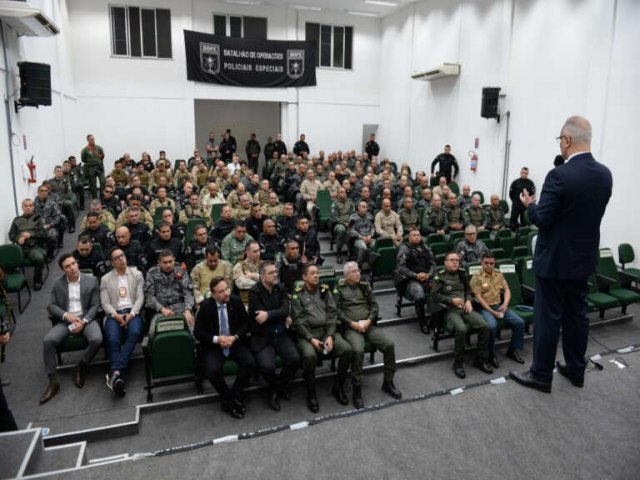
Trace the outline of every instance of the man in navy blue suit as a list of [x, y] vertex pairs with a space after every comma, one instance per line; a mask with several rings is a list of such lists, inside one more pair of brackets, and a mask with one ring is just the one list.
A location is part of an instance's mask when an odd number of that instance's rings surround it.
[[[521, 195], [522, 202], [528, 209], [530, 219], [539, 229], [533, 264], [536, 277], [536, 286], [534, 322], [533, 361], [530, 370], [525, 372], [510, 372], [510, 377], [521, 385], [550, 393], [554, 367], [576, 387], [583, 387], [589, 324], [587, 313], [588, 278], [596, 269], [600, 236], [600, 224], [612, 191], [612, 176], [609, 169], [595, 160], [590, 151], [592, 129], [588, 119], [574, 115], [566, 121], [558, 137], [561, 153], [566, 162], [550, 171], [545, 180], [539, 202], [525, 190]], [[563, 351], [566, 363], [554, 362], [561, 329]]]

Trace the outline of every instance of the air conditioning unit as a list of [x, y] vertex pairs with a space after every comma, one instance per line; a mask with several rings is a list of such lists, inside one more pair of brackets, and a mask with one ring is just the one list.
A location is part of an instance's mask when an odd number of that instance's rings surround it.
[[428, 70], [414, 72], [411, 76], [412, 79], [420, 80], [425, 81], [430, 81], [435, 79], [447, 77], [452, 76], [459, 76], [460, 72], [461, 65], [456, 63], [444, 63], [436, 67]]
[[6, 24], [10, 26], [20, 35], [39, 37], [46, 37], [55, 35], [60, 32], [59, 28], [40, 10], [31, 6], [28, 2], [5, 0], [0, 0], [0, 19]]

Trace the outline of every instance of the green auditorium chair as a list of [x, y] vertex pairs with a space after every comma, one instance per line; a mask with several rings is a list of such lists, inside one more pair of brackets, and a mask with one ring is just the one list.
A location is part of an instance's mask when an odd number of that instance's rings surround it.
[[[22, 267], [26, 264], [22, 249], [20, 246], [13, 244], [0, 245], [0, 266], [5, 271], [5, 276], [3, 286], [7, 293], [17, 293], [18, 299], [18, 304], [20, 315], [24, 311], [30, 302], [31, 298], [31, 291]], [[21, 291], [26, 288], [28, 295], [28, 299], [23, 307], [21, 300]]]
[[211, 206], [211, 210], [210, 214], [212, 222], [213, 223], [220, 219], [222, 208], [227, 204], [220, 203], [216, 203]]
[[329, 190], [318, 190], [316, 198], [316, 205], [319, 210], [318, 214], [319, 228], [322, 227], [327, 226], [331, 215], [331, 209], [332, 201]]
[[152, 388], [180, 383], [195, 382], [198, 393], [202, 393], [202, 375], [199, 363], [197, 347], [196, 343], [183, 316], [171, 316], [167, 317], [161, 317], [156, 321], [154, 337], [146, 336], [142, 343], [145, 365], [147, 401], [152, 403], [153, 399]]
[[441, 234], [435, 233], [431, 233], [426, 236], [426, 244], [429, 245], [436, 243], [444, 243], [445, 239], [443, 235]]
[[618, 256], [621, 267], [621, 271], [618, 273], [624, 274], [625, 278], [621, 278], [622, 283], [628, 285], [634, 282], [636, 291], [638, 291], [638, 285], [640, 282], [640, 268], [629, 267], [625, 269], [625, 265], [631, 263], [635, 260], [635, 256], [633, 246], [627, 243], [621, 243], [618, 247]]
[[485, 198], [482, 192], [483, 191], [476, 190], [478, 191], [473, 191], [471, 194], [472, 197], [477, 194], [480, 198], [480, 204], [483, 205], [484, 205], [485, 201]]
[[452, 192], [457, 196], [461, 195], [460, 194], [460, 190], [458, 185], [455, 181], [451, 181], [448, 185], [451, 191]]
[[372, 265], [371, 270], [371, 276], [370, 281], [372, 289], [375, 281], [382, 278], [391, 277], [396, 267], [397, 248], [394, 246], [379, 248], [376, 252], [379, 256]]
[[458, 242], [459, 242], [464, 239], [465, 234], [463, 230], [458, 231], [450, 232], [449, 237], [449, 244], [451, 248], [455, 248]]
[[[503, 275], [509, 287], [511, 294], [511, 298], [509, 304], [509, 309], [519, 315], [525, 322], [525, 330], [529, 332], [529, 327], [533, 322], [534, 313], [532, 309], [532, 303], [529, 304], [525, 303], [525, 299], [523, 293], [523, 289], [517, 273], [516, 264], [512, 261], [508, 259], [504, 261], [497, 261], [497, 268]], [[499, 336], [499, 331], [506, 326], [501, 319], [498, 323], [498, 338]]]
[[513, 258], [513, 254], [515, 243], [515, 238], [510, 236], [506, 236], [504, 237], [500, 237], [497, 246], [504, 250], [504, 258]]
[[622, 307], [622, 312], [626, 314], [626, 307], [631, 304], [640, 302], [640, 294], [634, 291], [622, 287], [620, 282], [619, 273], [614, 262], [613, 251], [607, 247], [599, 250], [599, 258], [596, 273], [596, 279], [598, 283], [598, 289], [610, 295], [618, 300]]

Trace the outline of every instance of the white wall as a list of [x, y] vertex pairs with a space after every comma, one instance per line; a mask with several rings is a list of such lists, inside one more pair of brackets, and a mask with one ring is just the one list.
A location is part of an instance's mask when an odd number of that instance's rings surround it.
[[[10, 133], [5, 110], [0, 116], [0, 143], [1, 161], [0, 188], [2, 201], [0, 211], [0, 237], [2, 242], [6, 241], [11, 221], [19, 212], [22, 199], [35, 196], [35, 185], [27, 183], [26, 163], [33, 155], [37, 168], [37, 177], [39, 181], [52, 177], [54, 165], [61, 163], [71, 152], [72, 136], [75, 132], [76, 103], [69, 59], [68, 19], [65, 1], [37, 0], [30, 3], [44, 11], [61, 29], [61, 35], [44, 38], [18, 37], [10, 27], [4, 24], [4, 39], [7, 55], [9, 88], [5, 93], [5, 56], [0, 50], [0, 69], [2, 73], [2, 90], [5, 96], [10, 96], [9, 107], [11, 123]], [[17, 63], [22, 61], [47, 63], [51, 65], [52, 107], [24, 107], [16, 114], [12, 105], [19, 96], [19, 77]], [[13, 154], [18, 210], [14, 205], [9, 148]], [[22, 138], [26, 136], [26, 148]]]
[[[139, 152], [166, 150], [170, 158], [186, 157], [194, 148], [194, 99], [282, 102], [281, 128], [285, 142], [292, 145], [303, 130], [312, 148], [360, 148], [361, 124], [378, 122], [379, 80], [370, 67], [378, 62], [380, 21], [375, 19], [319, 14], [281, 7], [265, 6], [246, 7], [211, 1], [175, 2], [168, 0], [123, 1], [117, 4], [171, 8], [173, 60], [151, 60], [112, 58], [110, 54], [110, 30], [108, 18], [108, 0], [69, 0], [73, 46], [73, 66], [79, 103], [79, 121], [84, 133], [92, 132], [106, 151], [108, 160], [116, 158], [125, 151], [130, 151], [136, 159]], [[186, 81], [183, 29], [213, 32], [213, 12], [267, 17], [268, 39], [304, 40], [305, 21], [354, 25], [354, 67], [352, 71], [317, 69], [317, 87], [269, 89], [229, 87]], [[336, 118], [340, 118], [352, 128], [332, 129]], [[313, 112], [310, 119], [305, 112]]]
[[[603, 223], [602, 245], [616, 247], [619, 242], [628, 241], [640, 252], [640, 229], [632, 219], [630, 195], [634, 178], [629, 153], [640, 147], [634, 113], [640, 106], [636, 85], [640, 79], [640, 68], [634, 60], [640, 40], [637, 24], [640, 19], [640, 6], [632, 0], [604, 1], [542, 0], [429, 0], [414, 4], [383, 20], [380, 111], [382, 119], [378, 137], [385, 155], [408, 160], [414, 169], [426, 169], [445, 143], [450, 143], [461, 165], [461, 181], [487, 193], [500, 193], [506, 131], [506, 123], [480, 118], [481, 90], [483, 86], [501, 86], [506, 95], [501, 108], [511, 112], [511, 158], [508, 178], [516, 178], [521, 165], [529, 166], [532, 178], [540, 188], [559, 148], [554, 140], [566, 118], [576, 113], [591, 119], [594, 129], [593, 154], [613, 170], [615, 191]], [[459, 77], [426, 82], [410, 80], [410, 72], [435, 66], [443, 62], [460, 62], [463, 68]], [[480, 140], [478, 172], [469, 171], [467, 154], [477, 136]], [[393, 144], [393, 153], [385, 146]]]

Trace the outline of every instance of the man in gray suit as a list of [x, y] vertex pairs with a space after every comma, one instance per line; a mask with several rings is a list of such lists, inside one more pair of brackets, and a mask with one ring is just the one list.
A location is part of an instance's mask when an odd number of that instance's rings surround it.
[[125, 395], [125, 376], [129, 361], [135, 347], [143, 332], [144, 324], [140, 312], [144, 304], [144, 294], [143, 290], [144, 280], [142, 273], [134, 267], [128, 268], [125, 254], [121, 249], [116, 247], [109, 252], [108, 257], [113, 269], [102, 278], [100, 288], [100, 298], [102, 307], [106, 315], [104, 327], [110, 361], [110, 370], [107, 376], [107, 387], [121, 397]]
[[100, 304], [98, 280], [92, 275], [80, 273], [76, 260], [70, 252], [61, 256], [59, 260], [59, 266], [65, 273], [54, 281], [48, 307], [48, 311], [54, 322], [53, 328], [48, 332], [43, 341], [43, 356], [46, 372], [49, 377], [49, 385], [40, 399], [40, 404], [46, 403], [58, 393], [60, 388], [56, 375], [56, 347], [62, 343], [69, 335], [83, 335], [89, 345], [75, 370], [74, 381], [76, 387], [83, 388], [85, 379], [84, 375], [86, 366], [96, 354], [102, 343], [102, 334], [99, 324], [95, 320]]

